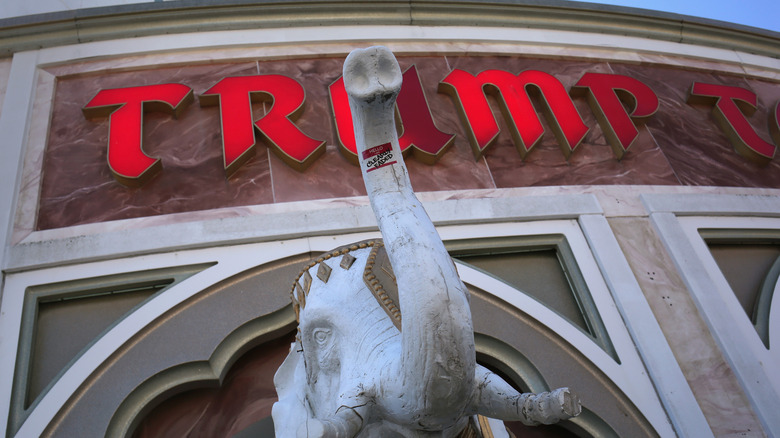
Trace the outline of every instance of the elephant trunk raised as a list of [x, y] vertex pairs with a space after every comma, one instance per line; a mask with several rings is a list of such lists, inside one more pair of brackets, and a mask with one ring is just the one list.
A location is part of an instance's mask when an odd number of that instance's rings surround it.
[[[400, 149], [394, 121], [394, 104], [401, 87], [402, 73], [393, 55], [387, 48], [377, 47], [351, 52], [344, 65], [344, 81], [352, 112], [360, 164], [370, 201], [384, 240], [362, 242], [333, 250], [308, 263], [293, 283], [290, 294], [299, 324], [295, 344], [274, 378], [279, 400], [272, 409], [277, 437], [315, 437], [450, 438], [458, 436], [501, 436], [485, 432], [471, 420], [475, 414], [530, 424], [551, 423], [580, 413], [579, 400], [564, 387], [551, 393], [520, 394], [498, 376], [476, 363], [474, 337], [467, 290], [429, 217], [413, 192]], [[395, 280], [400, 311], [378, 277], [380, 269]], [[388, 267], [379, 262], [384, 250], [390, 262]]]
[[467, 289], [460, 279], [453, 263], [427, 214], [413, 192], [408, 173], [402, 159], [394, 118], [394, 104], [401, 87], [402, 73], [392, 53], [384, 47], [373, 47], [368, 49], [352, 51], [344, 63], [344, 81], [352, 113], [359, 158], [365, 184], [396, 278], [403, 317], [401, 326], [402, 359], [400, 363], [400, 380], [384, 388], [389, 414], [401, 421], [417, 424], [424, 430], [441, 430], [454, 425], [464, 414], [474, 386], [475, 370], [474, 337]]

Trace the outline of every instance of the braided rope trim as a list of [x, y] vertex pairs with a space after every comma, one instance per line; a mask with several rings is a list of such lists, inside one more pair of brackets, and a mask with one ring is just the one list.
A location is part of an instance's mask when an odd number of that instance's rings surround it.
[[379, 249], [384, 245], [380, 241], [372, 250], [367, 260], [363, 275], [364, 281], [390, 318], [393, 323], [400, 332], [401, 328], [401, 312], [397, 305], [384, 289], [384, 287], [372, 272], [374, 267]]

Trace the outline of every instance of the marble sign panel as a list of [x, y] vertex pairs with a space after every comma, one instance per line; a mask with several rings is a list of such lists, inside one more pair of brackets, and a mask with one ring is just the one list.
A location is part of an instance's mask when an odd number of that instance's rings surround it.
[[689, 92], [694, 82], [742, 87], [754, 91], [759, 97], [758, 111], [747, 119], [760, 137], [771, 142], [767, 123], [772, 104], [776, 104], [780, 98], [780, 83], [746, 78], [739, 76], [643, 65], [611, 65], [616, 73], [628, 75], [640, 80], [652, 88], [659, 97], [661, 104], [660, 111], [646, 124], [682, 185], [705, 186], [760, 187], [775, 188], [780, 187], [780, 161], [775, 159], [764, 165], [756, 163], [738, 154], [716, 122], [710, 105], [696, 105], [686, 103]]
[[[233, 207], [361, 196], [366, 195], [358, 168], [340, 151], [328, 87], [341, 76], [344, 56], [248, 60], [232, 63], [217, 62], [159, 67], [142, 66], [101, 70], [62, 65], [51, 70], [56, 80], [48, 140], [44, 157], [36, 229], [41, 230], [107, 221]], [[780, 187], [780, 160], [761, 166], [737, 154], [710, 114], [711, 108], [686, 104], [687, 93], [694, 81], [745, 87], [759, 94], [759, 111], [749, 119], [758, 133], [768, 140], [767, 121], [772, 108], [780, 98], [780, 85], [769, 80], [650, 64], [526, 57], [515, 55], [427, 55], [399, 56], [402, 70], [416, 67], [435, 126], [444, 133], [456, 135], [451, 146], [434, 164], [426, 164], [410, 156], [407, 163], [414, 188], [419, 192], [573, 185], [666, 185]], [[573, 102], [589, 131], [567, 160], [541, 112], [539, 97], [532, 98], [546, 132], [540, 142], [522, 159], [508, 132], [507, 124], [494, 98], [487, 97], [501, 130], [496, 141], [476, 160], [454, 102], [449, 96], [438, 92], [439, 83], [455, 68], [476, 74], [491, 68], [517, 74], [526, 70], [538, 70], [555, 76], [568, 91], [586, 72], [623, 74], [644, 82], [659, 96], [660, 110], [639, 131], [639, 138], [618, 161], [585, 98], [573, 97]], [[227, 179], [224, 170], [219, 106], [200, 107], [197, 97], [224, 77], [276, 73], [296, 80], [306, 92], [304, 108], [294, 124], [308, 136], [326, 143], [324, 153], [302, 172], [286, 165], [257, 131], [256, 154]], [[162, 158], [163, 170], [140, 188], [128, 188], [115, 181], [107, 164], [108, 118], [87, 120], [81, 110], [99, 90], [161, 83], [179, 83], [191, 87], [197, 99], [176, 119], [166, 113], [146, 112], [143, 125], [143, 147], [148, 156]], [[272, 108], [273, 102], [253, 103], [253, 119], [260, 119]]]
[[156, 70], [58, 78], [49, 137], [43, 168], [43, 179], [39, 204], [37, 229], [46, 229], [112, 220], [233, 206], [272, 202], [271, 184], [267, 158], [262, 153], [245, 165], [242, 173], [252, 178], [226, 179], [223, 172], [219, 111], [217, 107], [200, 108], [197, 102], [190, 104], [176, 120], [170, 114], [150, 112], [144, 115], [143, 144], [147, 155], [162, 158], [163, 170], [140, 188], [127, 188], [113, 178], [107, 163], [108, 120], [87, 120], [80, 109], [101, 89], [164, 83], [181, 83], [192, 87], [197, 95], [225, 76], [255, 74], [257, 70], [254, 63], [168, 68]]

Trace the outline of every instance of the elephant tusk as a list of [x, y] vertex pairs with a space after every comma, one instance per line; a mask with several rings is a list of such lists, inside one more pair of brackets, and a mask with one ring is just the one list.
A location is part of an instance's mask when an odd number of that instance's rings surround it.
[[323, 437], [332, 438], [352, 438], [356, 436], [364, 426], [364, 417], [367, 413], [367, 402], [356, 406], [349, 406], [343, 405], [338, 408], [334, 416], [326, 419], [322, 419], [310, 418], [299, 427], [297, 433], [297, 438], [319, 438]]

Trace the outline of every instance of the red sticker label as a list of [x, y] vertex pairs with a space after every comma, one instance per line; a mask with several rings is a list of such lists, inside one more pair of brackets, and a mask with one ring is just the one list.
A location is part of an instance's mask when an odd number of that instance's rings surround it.
[[390, 143], [386, 143], [381, 145], [376, 146], [366, 149], [362, 154], [367, 171], [368, 172], [393, 164], [397, 162], [394, 158], [392, 147]]

